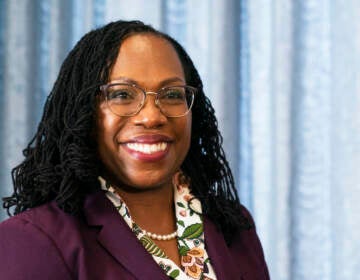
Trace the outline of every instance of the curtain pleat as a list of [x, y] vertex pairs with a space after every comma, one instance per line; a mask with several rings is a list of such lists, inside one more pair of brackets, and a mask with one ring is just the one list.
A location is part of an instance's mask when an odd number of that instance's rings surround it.
[[[30, 6], [30, 1], [8, 1], [3, 3], [4, 19], [2, 22], [5, 29], [2, 33], [3, 37], [3, 62], [4, 68], [2, 68], [3, 83], [1, 87], [2, 105], [1, 135], [1, 195], [7, 194], [10, 189], [12, 184], [10, 175], [10, 171], [14, 166], [18, 164], [22, 157], [21, 151], [25, 146], [30, 137], [29, 133], [31, 129], [28, 124], [32, 124], [34, 119], [28, 119], [33, 108], [30, 107], [32, 98], [37, 98], [37, 93], [32, 97], [31, 90], [34, 89], [32, 76], [33, 70], [34, 57], [33, 31], [32, 27], [35, 23], [32, 19], [32, 15], [33, 11]], [[16, 15], [16, 20], [11, 20], [12, 15]]]
[[249, 31], [249, 21], [248, 0], [241, 0], [239, 7], [240, 18], [238, 23], [239, 27], [239, 55], [238, 57], [239, 71], [237, 80], [239, 84], [239, 98], [237, 103], [238, 105], [238, 126], [237, 131], [238, 145], [239, 149], [237, 155], [239, 163], [237, 167], [238, 171], [238, 185], [239, 195], [242, 203], [253, 213], [253, 207], [254, 201], [252, 188], [253, 182], [253, 176], [252, 169], [253, 165], [251, 137], [251, 106], [250, 83], [250, 54]]
[[[294, 8], [294, 48], [298, 51], [294, 57], [293, 75], [292, 110], [292, 146], [291, 150], [292, 160], [291, 216], [291, 247], [294, 258], [294, 264], [292, 268], [292, 279], [304, 279], [305, 275], [312, 279], [330, 279], [332, 273], [331, 260], [332, 256], [331, 227], [331, 165], [330, 156], [331, 138], [330, 131], [331, 125], [330, 121], [331, 111], [331, 65], [330, 48], [331, 44], [330, 31], [330, 6], [328, 1], [310, 1], [304, 2], [298, 1]], [[311, 246], [316, 244], [321, 244], [321, 246]]]

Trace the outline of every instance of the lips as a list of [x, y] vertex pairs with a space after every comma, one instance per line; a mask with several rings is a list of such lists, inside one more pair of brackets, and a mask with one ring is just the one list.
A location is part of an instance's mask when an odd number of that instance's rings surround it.
[[131, 155], [137, 159], [143, 161], [155, 161], [160, 160], [166, 156], [169, 150], [169, 146], [171, 145], [172, 141], [170, 137], [163, 135], [155, 134], [150, 135], [143, 135], [132, 137], [130, 141], [121, 142], [121, 144], [126, 151]]
[[165, 142], [150, 144], [132, 142], [126, 144], [127, 148], [129, 148], [129, 149], [137, 152], [141, 152], [147, 154], [153, 154], [157, 152], [165, 151], [168, 145], [169, 144]]
[[172, 142], [172, 141], [171, 137], [165, 135], [159, 134], [143, 134], [145, 135], [140, 135], [132, 137], [129, 140], [121, 142], [124, 143], [132, 143], [130, 142], [139, 143], [147, 143], [147, 144], [163, 142]]

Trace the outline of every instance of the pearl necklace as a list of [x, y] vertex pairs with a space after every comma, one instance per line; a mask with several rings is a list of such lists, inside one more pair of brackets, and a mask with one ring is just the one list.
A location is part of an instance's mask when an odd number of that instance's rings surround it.
[[[147, 231], [143, 229], [138, 225], [137, 225], [143, 233], [144, 234], [154, 240], [164, 241], [171, 240], [177, 237], [177, 230], [169, 234], [163, 235], [157, 234]], [[132, 218], [130, 217], [132, 224], [136, 224]], [[121, 197], [120, 194], [115, 191], [116, 194], [120, 197]]]
[[177, 231], [174, 231], [173, 233], [165, 235], [163, 235], [152, 233], [143, 229], [142, 228], [143, 233], [152, 239], [161, 241], [164, 240], [164, 241], [171, 240], [177, 237]]

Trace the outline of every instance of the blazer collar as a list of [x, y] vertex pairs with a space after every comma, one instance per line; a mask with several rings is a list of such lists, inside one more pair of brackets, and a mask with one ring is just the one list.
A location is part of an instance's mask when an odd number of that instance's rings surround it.
[[[112, 203], [108, 199], [103, 191], [99, 191], [86, 198], [84, 205], [84, 213], [88, 223], [91, 226], [100, 226], [102, 227], [98, 235], [98, 242], [120, 263], [139, 279], [154, 279], [165, 280], [169, 278], [166, 275], [141, 244], [125, 222], [119, 215]], [[226, 244], [222, 235], [208, 218], [204, 217], [205, 246], [216, 274], [218, 280], [227, 279], [241, 279], [241, 268], [234, 261], [229, 248]]]
[[239, 266], [238, 259], [233, 259], [237, 256], [233, 256], [223, 237], [221, 233], [209, 219], [205, 215], [204, 220], [204, 226], [205, 244], [207, 252], [210, 258], [211, 263], [214, 268], [218, 280], [225, 279], [243, 279], [241, 273], [241, 266]]
[[87, 197], [84, 206], [84, 213], [88, 223], [91, 226], [103, 226], [98, 235], [98, 241], [114, 258], [131, 272], [135, 276], [139, 279], [168, 279], [166, 275], [141, 244], [125, 222], [119, 215], [112, 203], [107, 199], [103, 191], [99, 191]]

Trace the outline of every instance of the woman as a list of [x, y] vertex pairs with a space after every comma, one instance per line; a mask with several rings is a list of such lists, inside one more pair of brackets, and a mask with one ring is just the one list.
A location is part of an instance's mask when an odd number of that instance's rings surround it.
[[86, 34], [72, 50], [62, 65], [59, 76], [49, 97], [37, 133], [24, 152], [25, 160], [13, 170], [14, 194], [4, 199], [4, 207], [9, 211], [13, 207], [15, 216], [0, 224], [0, 276], [7, 279], [126, 279], [199, 279], [269, 279], [263, 253], [250, 214], [240, 204], [229, 167], [224, 154], [213, 108], [204, 94], [200, 78], [191, 60], [184, 50], [174, 39], [138, 21], [118, 21]]

